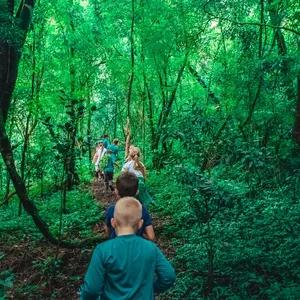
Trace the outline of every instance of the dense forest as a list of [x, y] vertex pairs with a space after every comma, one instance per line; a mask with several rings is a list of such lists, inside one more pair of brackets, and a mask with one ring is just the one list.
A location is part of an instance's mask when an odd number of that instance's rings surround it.
[[147, 169], [147, 188], [156, 203], [148, 207], [153, 220], [156, 242], [175, 269], [177, 278], [173, 287], [155, 299], [300, 299], [300, 204], [299, 200], [300, 184], [300, 8], [298, 0], [194, 0], [110, 0], [0, 0], [0, 149], [2, 157], [0, 167], [0, 299], [76, 299], [95, 246], [105, 240], [103, 222], [106, 207], [115, 201], [114, 195], [103, 190], [102, 183], [95, 181], [92, 161], [97, 142], [107, 133], [110, 141], [119, 138], [119, 157], [115, 165], [114, 181], [121, 172], [127, 138], [141, 149], [142, 159]]

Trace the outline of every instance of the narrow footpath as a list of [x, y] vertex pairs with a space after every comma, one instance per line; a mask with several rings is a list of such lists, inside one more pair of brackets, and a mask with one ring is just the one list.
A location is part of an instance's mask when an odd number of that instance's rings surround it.
[[[155, 242], [167, 258], [173, 257], [174, 251], [172, 246], [171, 241], [166, 238], [163, 233], [164, 227], [170, 223], [170, 219], [165, 217], [160, 216], [157, 214], [151, 211], [151, 207], [148, 209], [151, 216], [155, 233], [156, 238]], [[101, 203], [105, 212], [108, 207], [116, 202], [118, 198], [111, 192], [105, 192], [104, 183], [101, 181], [96, 181], [92, 183], [92, 190], [94, 197], [96, 201]], [[94, 233], [100, 233], [104, 235], [104, 222], [105, 214], [99, 223], [95, 225], [94, 230], [93, 228]]]

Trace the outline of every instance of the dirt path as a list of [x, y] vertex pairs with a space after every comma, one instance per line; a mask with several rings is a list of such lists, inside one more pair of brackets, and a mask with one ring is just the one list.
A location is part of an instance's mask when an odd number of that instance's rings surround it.
[[[8, 291], [7, 299], [19, 299], [23, 300], [32, 299], [61, 299], [65, 300], [72, 299], [78, 299], [77, 293], [85, 275], [94, 248], [84, 249], [59, 249], [58, 252], [56, 247], [48, 243], [43, 239], [37, 240], [29, 235], [24, 241], [17, 241], [13, 244], [8, 242], [11, 237], [13, 237], [13, 233], [7, 233], [7, 239], [0, 242], [0, 271], [7, 270], [7, 277], [13, 279], [13, 288]], [[175, 254], [169, 238], [164, 235], [164, 227], [171, 221], [150, 211], [156, 236], [156, 243], [165, 255], [170, 258]], [[103, 183], [92, 183], [91, 187], [95, 200], [101, 203], [103, 213], [106, 208], [116, 202], [117, 198], [113, 193], [105, 193]], [[92, 229], [95, 234], [104, 234], [104, 213], [103, 216]], [[157, 300], [163, 299], [168, 300], [166, 297], [158, 296]], [[55, 260], [56, 254], [58, 254], [58, 260]]]
[[[167, 258], [172, 258], [174, 255], [174, 248], [171, 243], [170, 239], [164, 234], [164, 227], [171, 223], [171, 218], [163, 217], [155, 213], [150, 210], [149, 212], [151, 216], [155, 233], [156, 238], [155, 242], [157, 245]], [[103, 209], [105, 209], [116, 202], [119, 199], [111, 192], [105, 193], [103, 182], [93, 182], [92, 185], [92, 190], [95, 200], [103, 205]], [[101, 222], [95, 225], [93, 232], [98, 233], [104, 233], [104, 226], [102, 222], [104, 222], [104, 217]], [[157, 295], [154, 300], [170, 300], [172, 299], [162, 295]]]
[[[170, 219], [165, 217], [160, 216], [150, 210], [149, 210], [152, 220], [156, 238], [155, 242], [167, 258], [168, 257], [172, 257], [174, 254], [174, 250], [170, 242], [164, 234], [164, 227], [170, 223]], [[111, 192], [105, 192], [104, 185], [102, 181], [98, 182], [93, 182], [92, 187], [93, 195], [97, 202], [100, 202], [105, 210], [111, 205], [115, 203], [119, 199]], [[98, 233], [104, 233], [104, 227], [102, 222], [104, 222], [104, 218], [94, 227], [93, 232]]]

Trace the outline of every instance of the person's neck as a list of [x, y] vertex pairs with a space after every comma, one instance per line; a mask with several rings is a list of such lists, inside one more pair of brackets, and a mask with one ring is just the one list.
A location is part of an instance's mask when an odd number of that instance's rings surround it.
[[136, 232], [133, 228], [129, 227], [123, 227], [121, 228], [115, 228], [116, 234], [117, 236], [128, 235], [135, 234]]

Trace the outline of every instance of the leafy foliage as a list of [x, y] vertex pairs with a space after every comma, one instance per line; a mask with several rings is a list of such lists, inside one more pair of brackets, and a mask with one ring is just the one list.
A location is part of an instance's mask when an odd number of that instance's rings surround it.
[[[63, 239], [83, 239], [94, 235], [94, 227], [103, 215], [101, 208], [94, 200], [85, 183], [90, 183], [94, 167], [91, 162], [95, 144], [106, 132], [111, 139], [118, 136], [122, 152], [125, 141], [124, 129], [130, 112], [131, 143], [140, 146], [149, 175], [147, 185], [155, 196], [157, 205], [152, 210], [170, 222], [159, 229], [167, 241], [172, 240], [174, 254], [171, 258], [176, 268], [178, 279], [176, 285], [162, 297], [167, 299], [297, 299], [299, 294], [299, 221], [299, 149], [292, 137], [297, 94], [300, 85], [299, 26], [298, 1], [277, 0], [259, 1], [134, 1], [134, 14], [128, 1], [55, 0], [50, 2], [36, 1], [31, 25], [27, 26], [32, 14], [25, 15], [31, 1], [22, 6], [22, 15], [18, 15], [19, 1], [0, 1], [0, 114], [5, 117], [9, 105], [9, 114], [4, 127], [12, 145], [14, 162], [29, 196], [54, 235]], [[1, 196], [0, 239], [11, 245], [29, 240], [36, 242], [42, 238], [29, 215], [20, 211], [9, 175], [2, 164], [0, 168], [0, 192]], [[59, 272], [68, 264], [52, 253], [44, 260], [35, 259], [33, 265], [43, 276], [43, 283], [63, 275]], [[35, 281], [15, 291], [13, 285], [15, 269], [1, 272], [0, 284], [1, 298], [9, 290], [28, 298], [40, 291]], [[18, 72], [6, 72], [14, 59], [7, 54], [16, 53]], [[7, 84], [10, 75], [19, 73], [15, 88], [13, 83]], [[129, 80], [134, 72], [130, 100], [128, 100]], [[70, 281], [79, 281], [79, 273], [69, 275]], [[0, 263], [7, 255], [7, 248], [0, 251]], [[51, 296], [60, 298], [57, 290]]]

